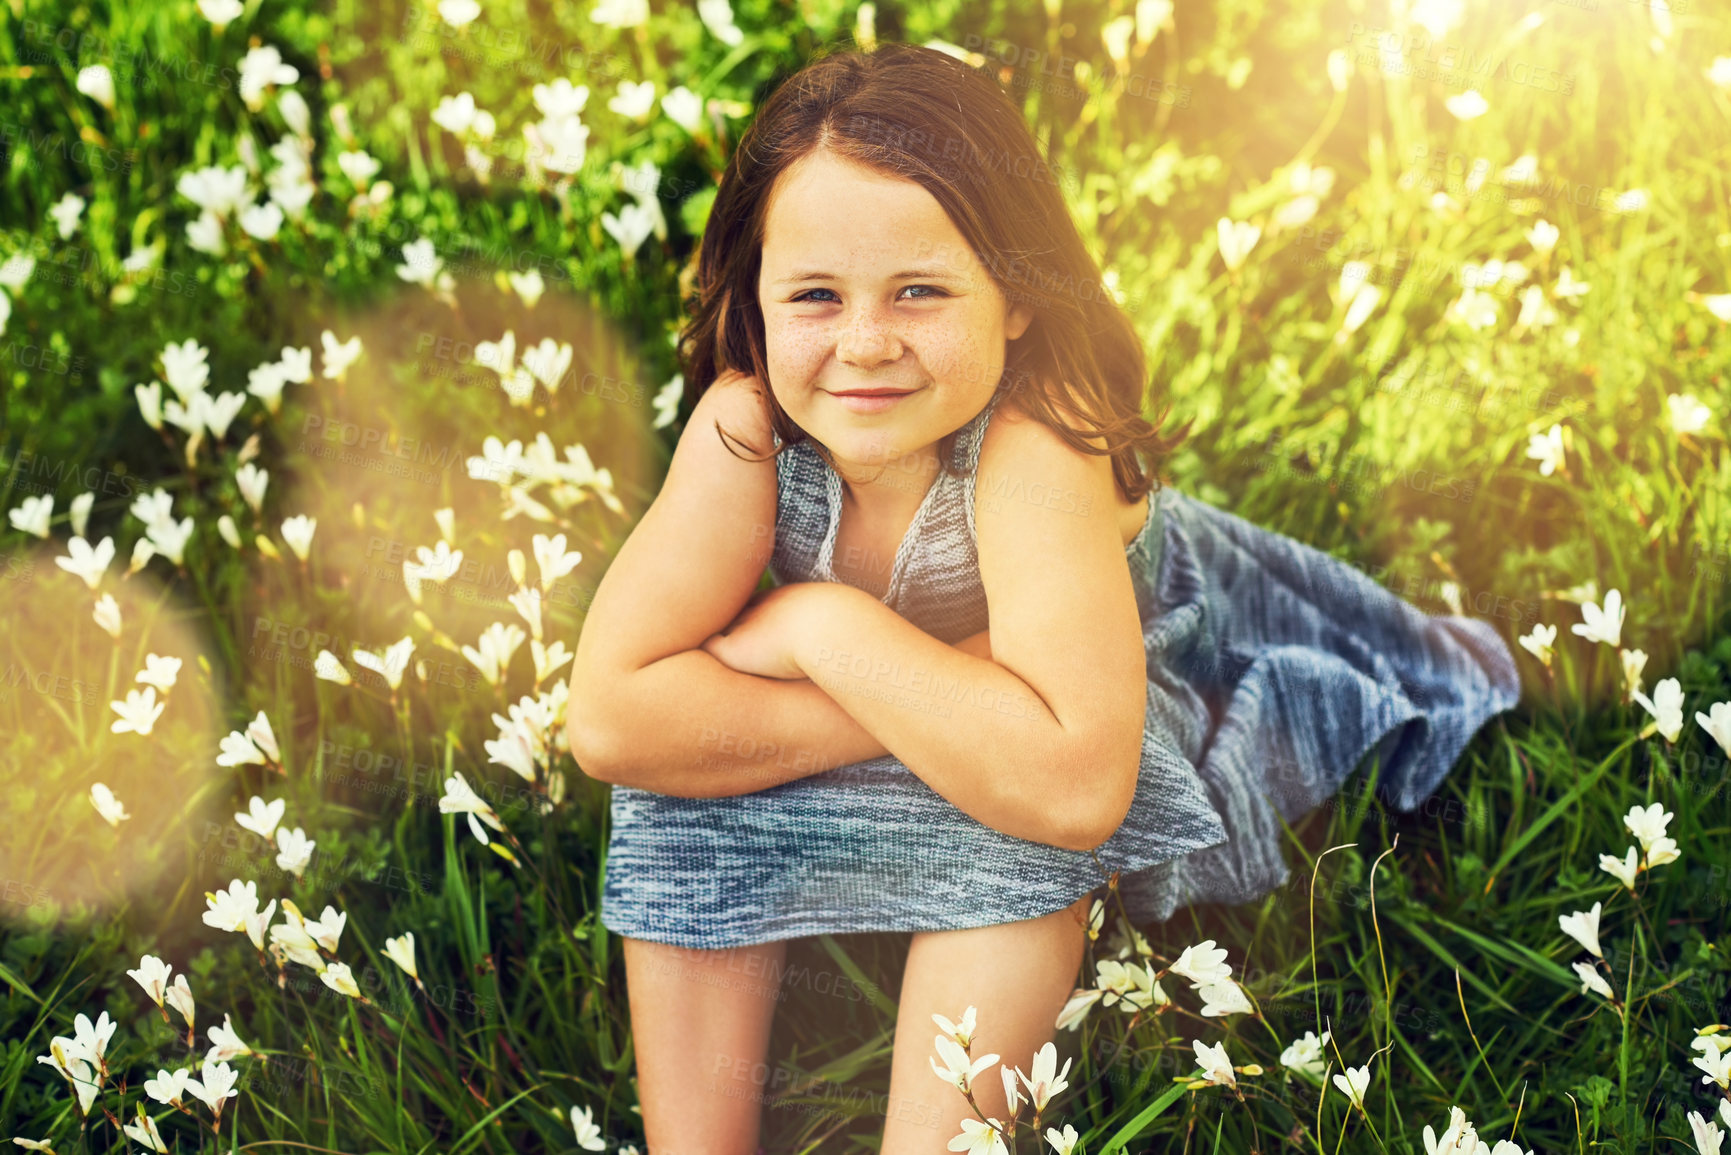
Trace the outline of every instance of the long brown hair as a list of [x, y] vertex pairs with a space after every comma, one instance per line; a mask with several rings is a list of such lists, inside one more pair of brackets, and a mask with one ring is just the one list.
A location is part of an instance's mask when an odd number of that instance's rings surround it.
[[[749, 374], [766, 385], [773, 429], [784, 448], [807, 438], [769, 391], [764, 322], [757, 295], [767, 205], [778, 176], [819, 148], [883, 174], [917, 182], [938, 201], [1010, 301], [1027, 303], [1035, 317], [1022, 337], [1009, 344], [999, 389], [1079, 451], [1111, 454], [1116, 483], [1131, 503], [1159, 486], [1158, 465], [1187, 437], [1190, 422], [1169, 434], [1162, 431], [1169, 401], [1153, 425], [1143, 417], [1144, 394], [1154, 394], [1142, 348], [1129, 318], [1115, 302], [1075, 227], [1058, 185], [1019, 109], [990, 75], [938, 50], [907, 44], [889, 44], [869, 53], [844, 48], [818, 58], [784, 81], [767, 99], [727, 162], [698, 252], [690, 321], [680, 335], [679, 354], [689, 404], [730, 368]], [[1106, 440], [1103, 451], [1087, 443], [1092, 435]]]

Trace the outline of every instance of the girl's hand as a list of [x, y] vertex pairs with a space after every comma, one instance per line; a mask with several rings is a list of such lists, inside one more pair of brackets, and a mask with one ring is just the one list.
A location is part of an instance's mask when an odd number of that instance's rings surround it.
[[828, 583], [803, 582], [790, 584], [754, 594], [728, 627], [708, 638], [701, 647], [724, 665], [738, 672], [782, 680], [802, 680], [807, 677], [794, 658], [794, 648], [801, 632], [801, 614], [806, 603]]

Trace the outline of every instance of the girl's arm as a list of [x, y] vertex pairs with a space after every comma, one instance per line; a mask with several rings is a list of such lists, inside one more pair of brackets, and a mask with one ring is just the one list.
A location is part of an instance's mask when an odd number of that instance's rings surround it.
[[940, 795], [987, 826], [1012, 835], [1075, 850], [1089, 850], [1108, 838], [1127, 814], [1136, 785], [1146, 704], [1146, 667], [1138, 610], [1116, 518], [1110, 458], [1073, 451], [1051, 429], [1004, 404], [985, 436], [976, 481], [976, 519], [979, 565], [991, 615], [990, 659], [958, 651], [927, 635], [863, 591], [835, 582], [783, 587], [761, 616], [779, 615], [779, 624], [753, 626], [751, 610], [729, 634], [710, 638], [704, 645], [728, 664], [776, 677], [809, 677]]
[[[732, 455], [716, 435], [716, 423], [756, 448], [768, 447], [772, 435], [757, 382], [737, 373], [720, 378], [700, 399], [676, 449], [663, 487], [602, 578], [585, 620], [573, 666], [567, 728], [572, 751], [584, 773], [600, 780], [683, 797], [715, 797], [749, 793], [840, 765], [886, 754], [884, 746], [822, 690], [808, 681], [772, 681], [731, 670], [699, 648], [705, 638], [728, 624], [752, 595], [773, 548], [776, 481], [774, 461], [751, 462]], [[983, 634], [962, 644], [989, 653]]]

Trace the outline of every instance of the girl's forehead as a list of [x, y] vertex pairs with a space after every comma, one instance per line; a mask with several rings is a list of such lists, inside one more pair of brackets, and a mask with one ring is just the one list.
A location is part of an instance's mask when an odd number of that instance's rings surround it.
[[856, 164], [816, 153], [786, 170], [772, 191], [765, 216], [763, 256], [766, 265], [798, 264], [802, 271], [836, 271], [829, 268], [805, 268], [814, 262], [870, 267], [891, 264], [960, 273], [978, 267], [977, 258], [937, 198], [915, 181], [881, 174]]

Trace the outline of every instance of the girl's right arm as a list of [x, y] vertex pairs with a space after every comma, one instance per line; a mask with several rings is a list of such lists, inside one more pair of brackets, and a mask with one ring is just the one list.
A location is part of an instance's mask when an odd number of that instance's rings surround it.
[[[700, 398], [676, 449], [661, 490], [608, 568], [594, 595], [576, 648], [567, 713], [570, 748], [584, 773], [599, 780], [681, 797], [719, 797], [749, 793], [888, 752], [824, 690], [808, 680], [782, 681], [738, 673], [700, 648], [705, 640], [731, 622], [753, 594], [774, 547], [777, 476], [773, 457], [757, 463], [735, 456], [716, 435], [717, 424], [744, 443], [747, 452], [761, 452], [773, 441], [766, 400], [757, 381], [736, 372], [722, 375]], [[989, 643], [978, 634], [960, 646], [979, 649]]]

